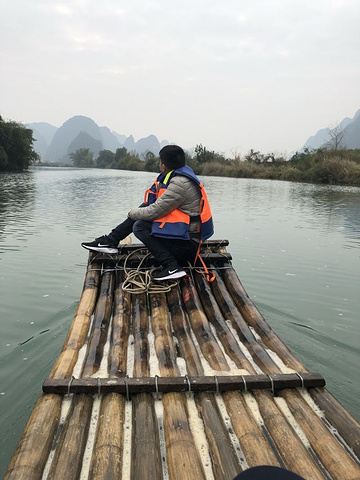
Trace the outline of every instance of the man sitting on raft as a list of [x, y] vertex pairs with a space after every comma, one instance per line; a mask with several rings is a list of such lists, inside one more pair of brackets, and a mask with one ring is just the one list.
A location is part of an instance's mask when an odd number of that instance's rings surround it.
[[132, 232], [145, 245], [162, 267], [162, 271], [154, 275], [155, 280], [163, 280], [180, 278], [187, 275], [179, 264], [187, 261], [194, 262], [198, 251], [200, 242], [209, 238], [214, 233], [211, 213], [206, 193], [200, 181], [190, 167], [185, 164], [185, 154], [181, 147], [174, 145], [167, 145], [160, 150], [160, 174], [152, 186], [145, 193], [144, 203], [137, 207], [131, 209], [126, 220], [113, 229], [109, 234], [97, 238], [92, 242], [85, 242], [80, 245], [89, 250], [106, 253], [118, 253], [118, 243]]

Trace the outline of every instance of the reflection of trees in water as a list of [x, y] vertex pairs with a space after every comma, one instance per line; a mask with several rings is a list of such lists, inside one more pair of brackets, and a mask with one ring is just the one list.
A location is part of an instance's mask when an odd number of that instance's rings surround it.
[[32, 220], [36, 196], [36, 187], [34, 177], [31, 172], [26, 172], [22, 173], [4, 173], [0, 174], [0, 234], [4, 232], [5, 228], [12, 222], [15, 222], [14, 227], [16, 230], [17, 222], [21, 225], [21, 229], [24, 230], [24, 224]]
[[327, 228], [330, 230], [340, 227], [344, 228], [343, 232], [346, 237], [359, 245], [360, 243], [360, 189], [348, 187], [335, 187], [312, 185], [307, 185], [302, 189], [297, 185], [293, 183], [292, 196], [294, 201], [299, 202], [303, 208], [308, 209], [313, 217], [313, 221], [317, 222], [319, 217], [327, 220]]

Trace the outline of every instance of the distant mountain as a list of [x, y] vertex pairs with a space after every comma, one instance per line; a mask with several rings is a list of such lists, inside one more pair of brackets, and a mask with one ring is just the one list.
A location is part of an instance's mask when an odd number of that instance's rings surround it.
[[125, 142], [127, 138], [126, 135], [118, 134], [118, 133], [114, 131], [110, 132], [117, 138], [118, 142], [122, 145], [124, 145]]
[[[102, 146], [102, 138], [99, 126], [90, 118], [82, 116], [74, 116], [65, 122], [56, 132], [53, 139], [46, 151], [45, 160], [50, 161], [65, 161], [68, 159], [69, 147], [70, 145], [81, 132], [84, 132], [95, 139], [101, 142], [101, 148]], [[77, 149], [84, 145], [77, 145]]]
[[44, 122], [36, 122], [29, 124], [29, 127], [40, 134], [44, 139], [48, 145], [50, 144], [58, 128], [48, 123]]
[[[353, 118], [346, 117], [339, 123], [339, 127], [344, 130], [344, 134], [343, 141], [344, 148], [351, 149], [360, 148], [360, 110], [358, 110]], [[330, 137], [329, 128], [324, 128], [319, 130], [316, 134], [308, 138], [308, 139], [302, 148], [315, 149], [322, 147], [328, 142], [330, 141]]]
[[139, 139], [137, 143], [136, 141], [135, 149], [139, 154], [146, 151], [150, 151], [157, 154], [159, 152], [160, 148], [160, 143], [156, 136], [154, 135], [149, 135], [148, 137]]
[[[120, 142], [116, 135], [115, 136], [113, 132], [111, 132], [109, 128], [104, 126], [105, 127], [100, 127], [101, 136], [102, 136], [103, 145], [103, 149], [106, 149], [115, 152], [117, 148], [121, 147], [122, 146], [122, 142]], [[125, 138], [126, 140], [126, 136], [124, 136]]]
[[346, 148], [353, 149], [359, 149], [360, 147], [360, 109], [355, 116], [352, 122], [345, 128], [344, 135], [344, 143], [346, 144]]
[[35, 122], [27, 125], [33, 130], [33, 135], [35, 139], [34, 146], [35, 151], [42, 157], [44, 157], [47, 149], [53, 138], [56, 131], [57, 131], [57, 127], [54, 126], [48, 123], [42, 122]]
[[95, 153], [95, 158], [100, 150], [105, 149], [115, 152], [117, 148], [126, 147], [128, 151], [132, 151], [137, 153], [141, 156], [148, 151], [152, 151], [156, 156], [163, 145], [171, 143], [166, 140], [159, 141], [155, 135], [150, 135], [136, 141], [132, 135], [128, 136], [112, 131], [106, 126], [99, 127], [91, 118], [79, 115], [69, 119], [59, 128], [47, 123], [41, 122], [28, 124], [29, 127], [33, 129], [35, 141], [34, 144], [35, 151], [40, 154], [42, 160], [52, 162], [59, 162], [70, 163], [69, 154], [82, 147], [88, 148]]
[[87, 133], [82, 130], [78, 135], [70, 144], [67, 150], [68, 155], [76, 151], [81, 148], [87, 148], [97, 156], [100, 150], [102, 150], [103, 145], [101, 141], [94, 138]]

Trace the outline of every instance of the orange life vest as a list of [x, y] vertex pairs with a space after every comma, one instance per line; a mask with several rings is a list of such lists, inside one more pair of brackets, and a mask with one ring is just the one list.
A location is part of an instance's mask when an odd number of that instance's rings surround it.
[[[164, 174], [160, 174], [150, 189], [145, 192], [145, 197], [144, 202], [148, 205], [155, 202], [166, 190], [171, 179], [175, 175], [182, 175], [188, 177], [198, 185], [201, 195], [199, 207], [199, 231], [201, 240], [205, 240], [212, 236], [214, 232], [212, 216], [207, 196], [203, 185], [193, 171], [189, 166], [184, 166], [173, 171], [164, 184], [165, 178]], [[168, 214], [158, 219], [154, 220], [152, 227], [152, 234], [160, 237], [174, 239], [180, 239], [189, 240], [189, 228], [191, 217], [177, 208]]]

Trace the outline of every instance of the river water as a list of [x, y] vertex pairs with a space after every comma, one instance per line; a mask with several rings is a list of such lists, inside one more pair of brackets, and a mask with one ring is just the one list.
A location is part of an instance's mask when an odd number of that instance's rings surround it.
[[[356, 418], [360, 418], [359, 394], [360, 294], [360, 188], [324, 186], [265, 180], [203, 177], [211, 204], [215, 225], [215, 239], [227, 238], [230, 242], [228, 249], [233, 257], [233, 264], [248, 293], [272, 327], [310, 371], [321, 373], [326, 379], [328, 388]], [[0, 174], [0, 181], [0, 427], [0, 476], [4, 472], [47, 375], [60, 351], [80, 297], [88, 255], [79, 243], [106, 233], [123, 218], [131, 208], [142, 201], [143, 192], [155, 178], [153, 173], [110, 170], [50, 168], [42, 167], [20, 174]]]

